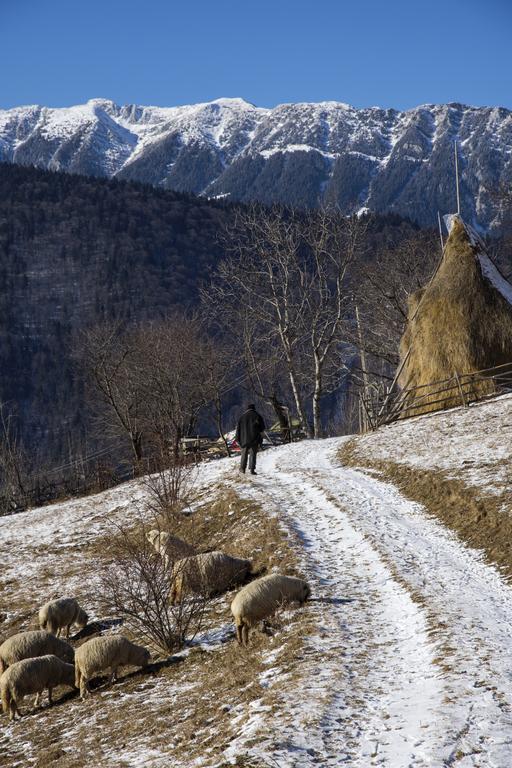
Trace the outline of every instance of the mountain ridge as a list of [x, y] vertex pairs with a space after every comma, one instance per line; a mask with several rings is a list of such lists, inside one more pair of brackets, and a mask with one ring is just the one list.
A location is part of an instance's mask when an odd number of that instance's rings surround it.
[[410, 218], [425, 226], [435, 223], [438, 209], [442, 214], [455, 210], [455, 189], [453, 165], [453, 142], [459, 142], [462, 212], [471, 223], [491, 230], [500, 227], [500, 208], [493, 196], [494, 189], [512, 178], [512, 111], [502, 107], [474, 107], [457, 103], [423, 105], [404, 111], [381, 107], [357, 108], [341, 102], [282, 104], [272, 108], [255, 106], [240, 98], [223, 98], [197, 104], [168, 107], [117, 104], [111, 100], [98, 98], [72, 107], [51, 108], [35, 105], [0, 111], [0, 161], [95, 176], [116, 177], [147, 183], [159, 187], [211, 197], [227, 197], [244, 202], [281, 203], [310, 208], [320, 203], [333, 204], [346, 214], [366, 209], [378, 212], [394, 212]]

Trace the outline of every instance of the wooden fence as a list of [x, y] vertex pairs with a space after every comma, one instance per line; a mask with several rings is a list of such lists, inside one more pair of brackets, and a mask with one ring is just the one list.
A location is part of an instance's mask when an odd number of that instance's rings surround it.
[[489, 399], [512, 391], [512, 362], [491, 368], [464, 374], [455, 373], [449, 378], [414, 387], [409, 387], [402, 390], [388, 390], [382, 385], [376, 385], [363, 391], [360, 396], [359, 416], [361, 432], [376, 430], [381, 426], [422, 414], [459, 406], [468, 407], [470, 403]]

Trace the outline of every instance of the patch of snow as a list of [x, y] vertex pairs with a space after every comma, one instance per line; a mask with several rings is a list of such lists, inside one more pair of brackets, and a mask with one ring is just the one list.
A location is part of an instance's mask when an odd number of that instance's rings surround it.
[[307, 152], [316, 152], [329, 159], [334, 159], [338, 156], [332, 153], [326, 152], [314, 146], [306, 144], [286, 144], [282, 146], [277, 146], [260, 151], [259, 154], [267, 159], [275, 154], [282, 153]]
[[462, 480], [466, 485], [484, 489], [486, 493], [500, 495], [509, 487], [512, 458], [512, 395], [505, 395], [489, 401], [473, 404], [468, 408], [459, 408], [434, 413], [400, 421], [370, 434], [357, 436], [357, 452], [372, 459], [386, 461], [390, 459], [394, 462], [421, 469], [445, 471], [449, 477]]
[[485, 253], [482, 253], [477, 256], [481, 269], [483, 275], [503, 297], [512, 306], [512, 286], [503, 276]]

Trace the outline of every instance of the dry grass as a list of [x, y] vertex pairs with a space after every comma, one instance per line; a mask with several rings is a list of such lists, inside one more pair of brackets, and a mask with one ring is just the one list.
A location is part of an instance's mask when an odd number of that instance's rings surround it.
[[[119, 682], [111, 686], [103, 679], [98, 679], [93, 695], [84, 702], [64, 689], [56, 691], [56, 705], [51, 709], [32, 712], [27, 698], [21, 710], [30, 713], [0, 736], [0, 765], [5, 766], [44, 766], [58, 764], [60, 768], [79, 768], [92, 765], [125, 766], [133, 764], [130, 756], [136, 754], [148, 760], [165, 755], [165, 765], [209, 765], [222, 763], [222, 754], [257, 708], [265, 708], [269, 718], [300, 675], [303, 638], [311, 629], [307, 612], [292, 611], [283, 622], [277, 615], [270, 633], [253, 632], [250, 648], [241, 648], [235, 642], [229, 609], [233, 593], [216, 598], [210, 606], [206, 626], [219, 630], [220, 640], [216, 646], [204, 643], [193, 647], [182, 657], [156, 658], [147, 671], [125, 669]], [[201, 549], [221, 548], [231, 554], [252, 559], [255, 570], [263, 572], [276, 567], [299, 575], [294, 538], [282, 530], [277, 520], [268, 517], [255, 502], [244, 499], [233, 490], [217, 487], [215, 502], [195, 500], [193, 514], [180, 516], [172, 532]], [[106, 536], [89, 545], [92, 567], [97, 568], [98, 560], [108, 562], [112, 539]], [[263, 686], [259, 680], [260, 674], [269, 668], [265, 658], [268, 651], [276, 652], [271, 664], [281, 670], [281, 686]], [[261, 767], [241, 749], [237, 765], [255, 768]]]
[[[412, 296], [409, 303], [409, 320], [400, 345], [401, 360], [411, 351], [400, 378], [402, 388], [421, 386], [451, 378], [455, 373], [464, 374], [512, 362], [512, 308], [495, 288], [483, 277], [477, 257], [479, 249], [472, 244], [462, 220], [456, 219], [445, 247], [444, 257], [438, 272], [428, 286]], [[458, 387], [453, 390], [425, 398], [425, 406], [414, 413], [419, 413], [452, 407], [461, 403]], [[467, 397], [473, 400], [495, 391], [495, 386], [492, 380], [465, 385]], [[437, 400], [441, 397], [446, 399], [442, 404], [429, 404], [429, 400]], [[429, 388], [425, 387], [419, 394], [428, 396]]]
[[440, 470], [428, 470], [413, 468], [403, 464], [373, 459], [357, 452], [357, 439], [344, 444], [340, 452], [340, 458], [344, 465], [360, 467], [378, 473], [379, 479], [390, 482], [397, 487], [406, 497], [423, 505], [427, 511], [453, 531], [468, 545], [482, 551], [488, 562], [496, 566], [508, 578], [512, 578], [512, 517], [505, 508], [510, 507], [510, 492], [504, 492], [500, 495], [484, 494], [480, 488], [470, 486]]

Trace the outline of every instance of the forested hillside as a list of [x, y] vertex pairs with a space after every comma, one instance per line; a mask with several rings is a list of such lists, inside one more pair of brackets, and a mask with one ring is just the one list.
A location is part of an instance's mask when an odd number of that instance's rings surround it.
[[[198, 304], [199, 286], [224, 255], [221, 234], [233, 219], [237, 207], [218, 201], [212, 201], [129, 182], [89, 178], [4, 164], [0, 165], [0, 403], [4, 403], [31, 457], [39, 452], [46, 466], [66, 460], [78, 437], [89, 451], [99, 443], [85, 428], [87, 420], [83, 378], [76, 353], [82, 331], [100, 322], [118, 318], [129, 324], [163, 317], [175, 305], [194, 307]], [[417, 227], [395, 216], [369, 218], [364, 247], [366, 262], [418, 232]], [[227, 303], [226, 316], [231, 312]]]
[[72, 352], [81, 330], [104, 319], [141, 320], [160, 316], [175, 304], [195, 304], [199, 282], [222, 255], [218, 235], [230, 211], [221, 204], [135, 184], [54, 173], [5, 164], [0, 169], [0, 401], [16, 405], [24, 442], [54, 458], [65, 456], [68, 438], [84, 420], [83, 385], [76, 371]]

